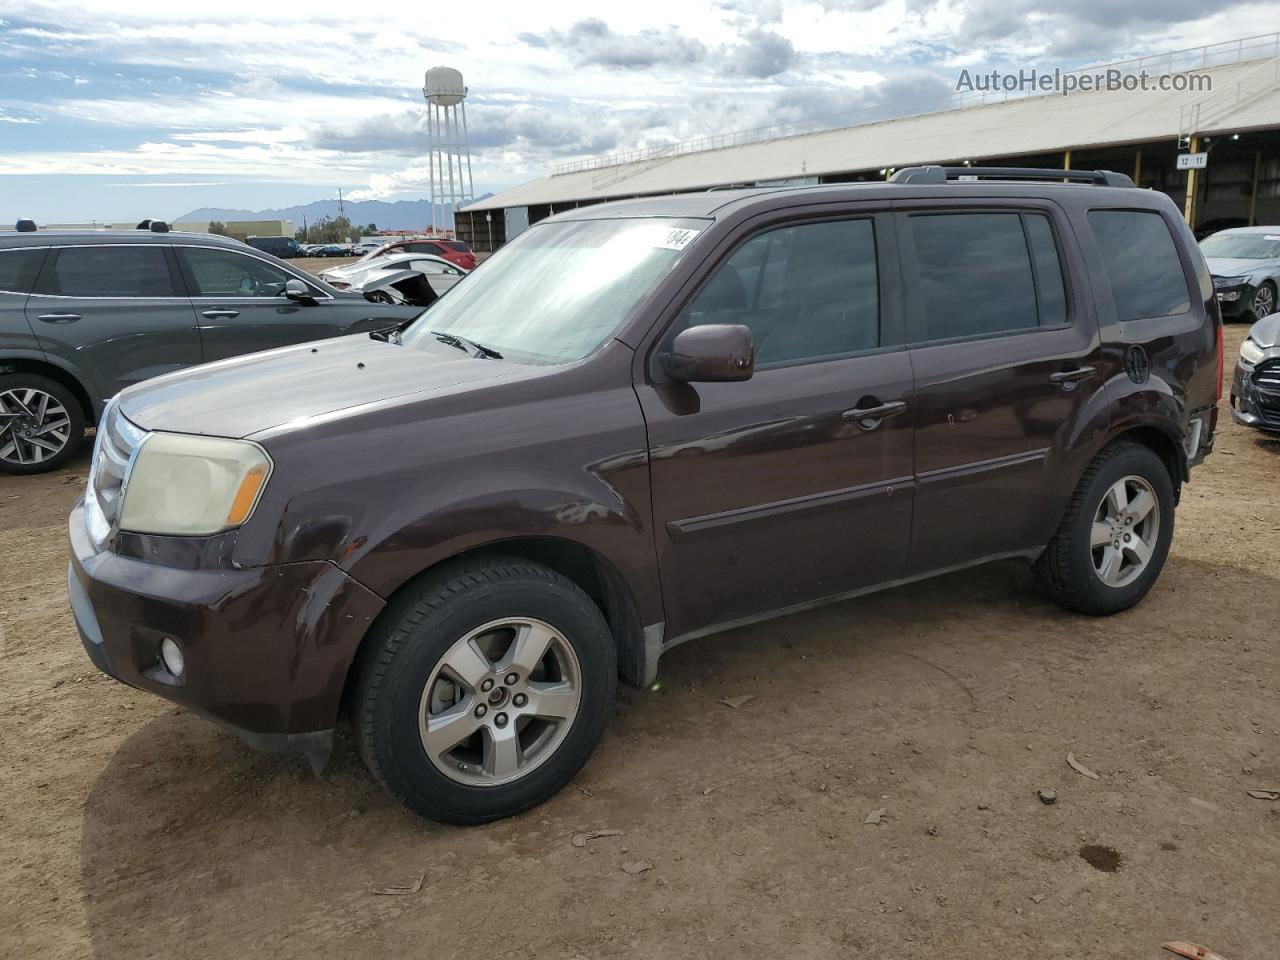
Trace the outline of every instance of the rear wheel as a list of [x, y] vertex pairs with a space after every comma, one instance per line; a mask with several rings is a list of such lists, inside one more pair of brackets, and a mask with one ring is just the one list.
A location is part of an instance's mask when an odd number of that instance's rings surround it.
[[487, 558], [447, 567], [395, 600], [375, 629], [358, 667], [352, 713], [357, 747], [372, 772], [395, 796], [420, 815], [449, 823], [474, 824], [510, 816], [546, 800], [572, 778], [590, 756], [602, 732], [615, 692], [616, 654], [605, 619], [588, 596], [570, 580], [542, 566], [516, 558]]
[[59, 469], [76, 454], [84, 440], [85, 421], [81, 405], [73, 393], [60, 383], [34, 374], [19, 373], [0, 376], [0, 473], [33, 474]]
[[1130, 608], [1144, 597], [1159, 576], [1167, 557], [1174, 523], [1174, 487], [1165, 463], [1147, 446], [1124, 442], [1108, 447], [1094, 459], [1080, 481], [1055, 536], [1035, 565], [1038, 576], [1054, 600], [1071, 609], [1094, 615], [1107, 615]]

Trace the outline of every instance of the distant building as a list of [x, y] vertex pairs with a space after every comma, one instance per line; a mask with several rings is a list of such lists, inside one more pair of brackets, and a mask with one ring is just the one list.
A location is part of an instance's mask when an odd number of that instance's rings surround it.
[[[260, 221], [223, 221], [227, 235], [243, 241], [252, 236], [266, 237], [271, 236], [295, 237], [295, 229], [292, 220], [264, 220]], [[170, 223], [171, 230], [186, 232], [208, 233], [209, 221]]]

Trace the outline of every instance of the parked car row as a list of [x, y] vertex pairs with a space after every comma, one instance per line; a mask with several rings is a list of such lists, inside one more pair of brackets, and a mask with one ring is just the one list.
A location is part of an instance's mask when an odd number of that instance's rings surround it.
[[[420, 815], [472, 824], [525, 811], [565, 786], [588, 759], [612, 713], [616, 684], [651, 685], [664, 650], [723, 629], [1001, 558], [1031, 561], [1048, 595], [1072, 611], [1108, 615], [1138, 604], [1157, 580], [1170, 549], [1180, 488], [1213, 447], [1222, 387], [1222, 328], [1213, 283], [1193, 236], [1168, 196], [1100, 171], [1016, 171], [1021, 181], [983, 183], [1008, 171], [937, 167], [900, 170], [889, 183], [692, 193], [595, 205], [553, 216], [528, 229], [404, 330], [298, 345], [170, 374], [127, 389], [106, 410], [85, 497], [69, 517], [71, 606], [88, 658], [107, 674], [218, 720], [258, 748], [301, 751], [323, 767], [341, 713], [371, 773]], [[172, 237], [138, 247], [157, 261], [148, 293], [194, 282], [193, 246]], [[93, 308], [37, 303], [33, 325]]]

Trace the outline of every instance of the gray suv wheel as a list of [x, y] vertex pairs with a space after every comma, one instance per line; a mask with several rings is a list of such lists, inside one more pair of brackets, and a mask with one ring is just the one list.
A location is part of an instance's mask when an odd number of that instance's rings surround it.
[[79, 402], [67, 388], [55, 381], [39, 376], [20, 373], [0, 376], [0, 472], [31, 474], [58, 469], [75, 455], [84, 440], [84, 416]]

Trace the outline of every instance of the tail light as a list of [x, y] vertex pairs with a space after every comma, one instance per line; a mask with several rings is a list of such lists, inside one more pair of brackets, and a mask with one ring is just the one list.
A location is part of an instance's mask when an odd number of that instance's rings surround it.
[[1223, 397], [1224, 363], [1224, 326], [1220, 319], [1216, 324], [1216, 360], [1217, 380], [1216, 401], [1220, 402]]

